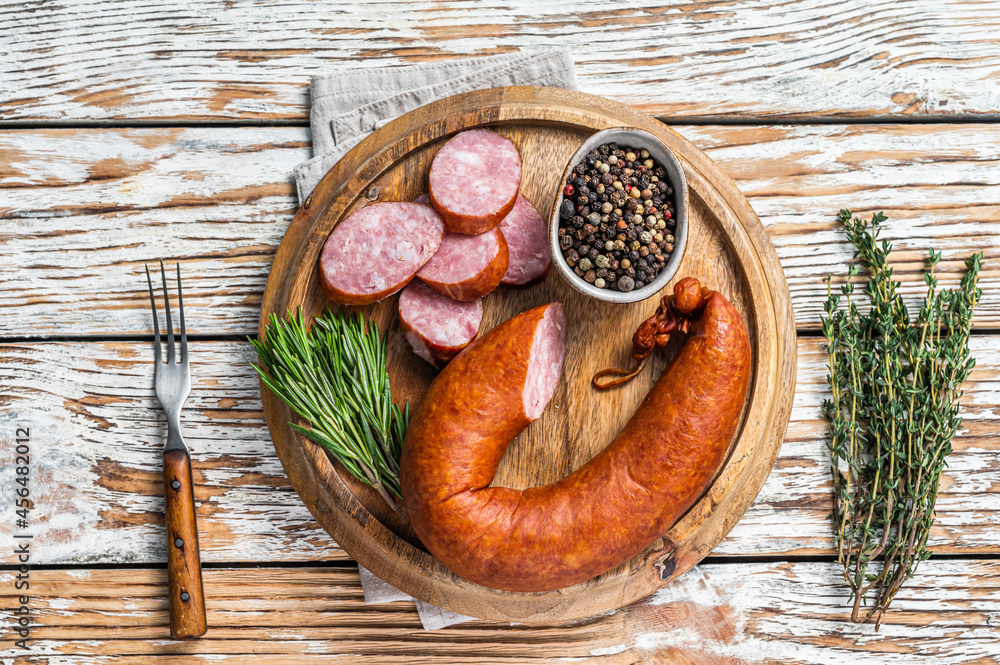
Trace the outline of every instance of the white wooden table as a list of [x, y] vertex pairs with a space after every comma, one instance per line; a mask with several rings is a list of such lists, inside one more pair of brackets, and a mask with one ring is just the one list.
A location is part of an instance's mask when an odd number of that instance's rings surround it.
[[[115, 1], [9, 2], [0, 8], [0, 539], [0, 662], [63, 663], [497, 663], [546, 662], [655, 663], [992, 663], [1000, 661], [1000, 74], [1000, 2], [959, 3], [923, 0], [869, 2], [692, 2], [675, 5], [557, 0], [482, 2]], [[317, 73], [549, 46], [572, 47], [583, 90], [622, 100], [660, 117], [711, 155], [745, 192], [773, 239], [789, 280], [799, 334], [798, 382], [792, 418], [779, 460], [752, 509], [704, 563], [682, 580], [628, 609], [569, 625], [511, 626], [481, 620], [434, 632], [422, 631], [412, 604], [364, 605], [355, 565], [315, 523], [283, 475], [263, 421], [250, 344], [271, 259], [296, 206], [290, 170], [309, 156], [307, 80]], [[971, 344], [978, 361], [963, 401], [965, 420], [941, 486], [932, 557], [898, 596], [880, 631], [848, 623], [847, 595], [832, 547], [830, 480], [819, 405], [824, 393], [825, 362], [818, 327], [826, 274], [844, 275], [851, 251], [834, 224], [843, 206], [864, 214], [884, 209], [904, 292], [917, 302], [921, 262], [929, 245], [943, 252], [942, 283], [954, 286], [966, 255], [984, 250], [983, 295]], [[143, 262], [162, 258], [182, 261], [194, 387], [182, 420], [194, 463], [210, 631], [201, 641], [168, 640], [161, 464], [165, 425], [152, 391], [151, 334]], [[18, 427], [31, 428], [31, 624], [29, 650], [16, 648], [16, 587], [13, 440]]]

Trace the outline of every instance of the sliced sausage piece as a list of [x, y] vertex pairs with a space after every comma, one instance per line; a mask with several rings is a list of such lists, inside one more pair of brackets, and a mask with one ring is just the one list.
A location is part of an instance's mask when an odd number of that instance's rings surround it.
[[429, 192], [432, 205], [443, 217], [449, 231], [467, 234], [479, 234], [496, 227], [514, 206], [521, 179], [521, 161], [517, 149], [510, 140], [494, 132], [482, 128], [458, 133], [444, 145], [434, 157], [429, 174]]
[[431, 258], [440, 247], [444, 232], [443, 221], [430, 206], [414, 203], [389, 202], [372, 204], [353, 213], [341, 221], [331, 233], [322, 251], [319, 264], [322, 286], [328, 298], [336, 302], [349, 305], [362, 305], [377, 301], [399, 290], [408, 283]]
[[482, 321], [483, 311], [482, 300], [457, 301], [439, 293], [418, 280], [412, 282], [401, 292], [398, 303], [400, 323], [405, 338], [416, 355], [440, 369], [476, 338]]
[[498, 227], [507, 241], [510, 257], [507, 271], [502, 280], [504, 284], [521, 286], [532, 283], [545, 275], [551, 264], [548, 236], [548, 226], [531, 202], [519, 194], [513, 209], [502, 221]]
[[704, 289], [690, 277], [678, 282], [669, 308], [678, 318], [678, 328], [690, 331], [679, 352], [621, 432], [589, 462], [556, 483], [522, 490], [491, 485], [508, 445], [539, 414], [554, 390], [562, 358], [561, 330], [556, 337], [556, 305], [532, 309], [497, 326], [463, 351], [431, 383], [404, 436], [400, 473], [402, 495], [413, 528], [428, 551], [455, 573], [477, 584], [516, 592], [542, 592], [580, 583], [627, 561], [664, 534], [697, 500], [720, 467], [737, 430], [751, 377], [751, 350], [747, 329], [738, 310], [719, 293]]
[[418, 273], [417, 277], [439, 292], [454, 299], [464, 301], [477, 299], [490, 292], [498, 285], [508, 269], [509, 252], [506, 240], [500, 229], [494, 229], [478, 235], [466, 235], [446, 231], [438, 251]]

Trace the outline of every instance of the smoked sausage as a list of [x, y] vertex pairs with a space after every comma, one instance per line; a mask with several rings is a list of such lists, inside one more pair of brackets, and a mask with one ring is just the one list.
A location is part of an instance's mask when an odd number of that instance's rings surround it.
[[516, 146], [508, 139], [495, 132], [484, 129], [474, 129], [458, 133], [441, 148], [433, 159], [428, 177], [430, 202], [441, 215], [448, 230], [456, 233], [479, 234], [496, 227], [514, 206], [521, 180], [521, 160]]
[[498, 227], [505, 237], [509, 250], [509, 265], [502, 281], [503, 285], [524, 286], [535, 282], [545, 276], [551, 264], [547, 224], [530, 201], [519, 194], [512, 210], [502, 221]]
[[418, 278], [436, 291], [453, 299], [464, 301], [475, 300], [493, 291], [507, 272], [509, 260], [508, 245], [504, 235], [497, 227], [481, 234], [469, 235], [446, 231], [438, 250], [417, 274]]
[[739, 423], [750, 380], [751, 351], [746, 326], [736, 308], [718, 292], [704, 290], [689, 277], [674, 288], [681, 300], [671, 303], [688, 339], [625, 427], [605, 449], [577, 471], [551, 485], [523, 490], [489, 486], [511, 440], [540, 413], [554, 390], [562, 359], [562, 337], [553, 333], [563, 325], [561, 307], [556, 303], [527, 311], [498, 326], [465, 349], [433, 381], [404, 438], [401, 468], [401, 492], [413, 527], [427, 549], [453, 572], [477, 584], [518, 593], [548, 591], [579, 583], [628, 561], [660, 536], [697, 500], [724, 460]]
[[327, 297], [338, 303], [350, 305], [362, 305], [375, 302], [403, 288], [439, 249], [444, 233], [443, 221], [430, 206], [417, 203], [386, 202], [371, 204], [347, 216], [333, 229], [324, 246], [318, 261], [322, 287]]
[[476, 337], [482, 321], [483, 311], [482, 299], [467, 301], [458, 301], [437, 292], [419, 280], [414, 280], [401, 291], [398, 302], [398, 312], [401, 329], [407, 342], [415, 354], [438, 368], [443, 367]]

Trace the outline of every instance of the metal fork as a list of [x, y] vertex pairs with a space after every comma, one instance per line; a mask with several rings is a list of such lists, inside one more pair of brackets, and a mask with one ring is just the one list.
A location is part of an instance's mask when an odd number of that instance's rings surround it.
[[179, 263], [176, 267], [181, 344], [179, 358], [175, 352], [175, 339], [164, 267], [160, 260], [167, 335], [167, 350], [166, 363], [162, 362], [160, 333], [154, 292], [147, 263], [146, 270], [153, 316], [155, 339], [155, 393], [166, 415], [168, 434], [163, 456], [168, 542], [168, 569], [170, 612], [170, 633], [173, 638], [196, 637], [206, 634], [207, 625], [201, 572], [190, 457], [180, 429], [180, 413], [190, 391], [188, 351], [179, 268]]

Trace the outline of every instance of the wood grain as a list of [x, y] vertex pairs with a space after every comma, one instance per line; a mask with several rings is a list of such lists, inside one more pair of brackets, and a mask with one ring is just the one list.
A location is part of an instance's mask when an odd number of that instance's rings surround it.
[[[36, 461], [38, 539], [44, 543], [35, 562], [47, 564], [164, 563], [166, 555], [160, 463], [166, 427], [153, 391], [152, 343], [43, 343], [0, 346], [0, 422], [32, 427], [32, 438], [45, 451]], [[347, 560], [346, 556], [313, 519], [289, 484], [271, 445], [262, 413], [257, 379], [248, 364], [255, 358], [248, 343], [191, 342], [192, 391], [181, 420], [192, 456], [202, 560], [206, 562]], [[820, 405], [825, 389], [826, 357], [817, 338], [799, 338], [797, 386], [791, 421], [778, 459], [754, 504], [713, 553], [725, 556], [829, 554], [833, 551], [829, 521], [831, 490]], [[965, 421], [945, 470], [930, 545], [936, 553], [947, 554], [1000, 553], [1000, 532], [993, 526], [1000, 507], [1000, 345], [995, 337], [979, 335], [971, 340], [977, 363], [961, 405]], [[0, 475], [0, 491], [12, 492], [10, 475]], [[11, 535], [12, 523], [0, 521], [0, 534]]]
[[165, 490], [165, 516], [167, 536], [167, 559], [170, 613], [170, 633], [173, 638], [199, 637], [205, 634], [207, 627], [193, 487], [191, 463], [188, 452], [174, 449], [163, 454], [163, 478]]
[[1000, 6], [996, 1], [956, 4], [922, 0], [839, 3], [817, 0], [775, 3], [764, 0], [690, 1], [668, 5], [539, 0], [529, 3], [471, 3], [460, 0], [409, 2], [395, 1], [306, 3], [295, 0], [271, 0], [209, 7], [198, 2], [70, 2], [25, 6], [8, 0], [1, 8], [0, 43], [5, 45], [0, 80], [0, 118], [9, 122], [130, 120], [140, 122], [306, 120], [309, 77], [325, 73], [549, 47], [569, 47], [578, 66], [581, 89], [624, 101], [652, 114], [701, 118], [987, 116], [1000, 113], [994, 77], [1000, 63], [997, 34]]
[[[651, 597], [619, 611], [568, 624], [514, 625], [479, 620], [431, 632], [422, 631], [412, 602], [365, 605], [356, 570], [331, 568], [206, 570], [206, 593], [215, 600], [208, 613], [213, 630], [198, 642], [168, 640], [165, 572], [158, 570], [41, 570], [32, 572], [33, 617], [31, 657], [18, 653], [7, 639], [0, 645], [2, 662], [85, 664], [100, 662], [115, 665], [214, 663], [233, 665], [329, 663], [347, 662], [410, 665], [429, 661], [454, 665], [585, 662], [610, 665], [739, 664], [824, 665], [835, 662], [880, 665], [988, 665], [1000, 659], [1000, 587], [1000, 561], [936, 561], [922, 563], [919, 574], [901, 591], [880, 631], [847, 623], [846, 587], [835, 564], [823, 562], [704, 564]], [[11, 585], [14, 573], [0, 572], [0, 584]]]
[[[201, 335], [254, 333], [263, 291], [275, 249], [297, 207], [289, 174], [294, 165], [308, 157], [308, 132], [301, 128], [264, 128], [27, 130], [0, 132], [0, 244], [17, 250], [0, 253], [0, 313], [0, 337], [31, 335], [151, 335], [142, 262], [162, 258], [183, 260], [189, 332]], [[982, 283], [986, 294], [974, 320], [979, 328], [1000, 329], [1000, 127], [991, 125], [902, 125], [818, 126], [686, 127], [677, 128], [719, 164], [747, 196], [767, 229], [787, 276], [799, 330], [816, 329], [826, 292], [819, 278], [829, 272], [843, 276], [852, 253], [835, 226], [836, 212], [846, 205], [866, 214], [883, 208], [890, 219], [883, 235], [898, 247], [892, 256], [909, 305], [914, 306], [924, 290], [918, 274], [928, 245], [944, 252], [939, 273], [945, 286], [956, 285], [964, 257], [974, 251], [986, 251]]]

